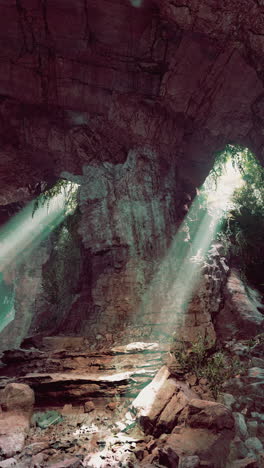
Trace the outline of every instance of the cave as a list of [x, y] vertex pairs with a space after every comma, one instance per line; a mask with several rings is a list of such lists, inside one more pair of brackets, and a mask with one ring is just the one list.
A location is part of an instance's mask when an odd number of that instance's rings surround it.
[[262, 468], [264, 463], [263, 326], [264, 302], [263, 258], [264, 200], [264, 1], [258, 0], [3, 0], [0, 5], [0, 428], [0, 468], [83, 467]]

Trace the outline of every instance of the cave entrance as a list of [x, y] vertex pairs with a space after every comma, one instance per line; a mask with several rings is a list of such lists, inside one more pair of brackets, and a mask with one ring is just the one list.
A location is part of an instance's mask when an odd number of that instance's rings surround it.
[[228, 145], [224, 152], [217, 155], [215, 168], [217, 177], [217, 172], [221, 172], [223, 165], [228, 158], [230, 162], [240, 175], [242, 183], [237, 187], [232, 196], [230, 205], [224, 214], [218, 238], [220, 242], [224, 245], [229, 257], [229, 262], [230, 266], [236, 268], [239, 272], [240, 276], [244, 281], [264, 294], [263, 270], [264, 268], [264, 244], [263, 240], [264, 222], [264, 169], [256, 158], [249, 149]]
[[264, 227], [264, 170], [254, 156], [248, 149], [233, 145], [227, 145], [224, 151], [219, 152], [216, 157], [214, 166], [203, 185], [197, 190], [197, 194], [176, 234], [166, 255], [159, 267], [142, 301], [142, 309], [153, 315], [153, 311], [157, 311], [159, 306], [155, 326], [159, 326], [167, 320], [166, 332], [168, 337], [171, 330], [177, 328], [181, 337], [186, 333], [185, 318], [202, 276], [208, 268], [208, 258], [213, 257], [216, 247], [219, 247], [218, 253], [219, 257], [227, 255], [232, 257], [232, 262], [252, 281], [254, 276], [255, 286], [263, 287], [261, 275], [263, 260], [259, 258], [258, 250], [263, 252], [262, 228], [258, 229], [258, 225]]

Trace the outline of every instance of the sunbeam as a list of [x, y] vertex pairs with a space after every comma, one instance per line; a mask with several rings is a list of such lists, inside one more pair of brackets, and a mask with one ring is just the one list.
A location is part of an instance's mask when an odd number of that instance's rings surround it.
[[[15, 317], [13, 292], [11, 292], [10, 285], [6, 278], [12, 268], [26, 261], [28, 257], [38, 246], [65, 218], [69, 213], [66, 205], [67, 195], [67, 185], [64, 190], [60, 193], [56, 195], [47, 203], [42, 204], [35, 211], [35, 201], [31, 202], [8, 222], [4, 225], [0, 231], [0, 271], [1, 275], [0, 280], [1, 302], [2, 302], [0, 321], [0, 332]], [[73, 191], [73, 184], [69, 183], [69, 190]], [[74, 183], [76, 191], [78, 185]]]
[[[156, 335], [159, 339], [159, 328], [167, 331], [167, 337], [177, 327], [183, 330], [186, 313], [200, 278], [201, 271], [212, 243], [220, 229], [224, 212], [230, 209], [230, 202], [235, 189], [243, 184], [240, 173], [228, 162], [225, 167], [223, 175], [218, 179], [216, 187], [212, 188], [212, 183], [207, 180], [195, 198], [168, 251], [143, 298], [140, 309], [140, 314], [145, 316], [153, 326], [153, 330], [157, 330]], [[204, 202], [204, 193], [208, 194], [205, 206]]]

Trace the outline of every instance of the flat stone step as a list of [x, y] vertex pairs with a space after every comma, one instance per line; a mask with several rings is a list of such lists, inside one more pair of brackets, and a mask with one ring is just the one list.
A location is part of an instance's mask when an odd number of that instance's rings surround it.
[[90, 398], [113, 398], [114, 395], [135, 397], [141, 389], [149, 383], [167, 358], [168, 344], [162, 345], [155, 343], [145, 343], [139, 342], [113, 348], [101, 352], [70, 350], [63, 349], [54, 351], [34, 350], [17, 350], [5, 352], [3, 359], [5, 366], [0, 373], [0, 389], [9, 381], [26, 383], [34, 389], [36, 396], [37, 403], [49, 402], [53, 400], [67, 402], [82, 402]]

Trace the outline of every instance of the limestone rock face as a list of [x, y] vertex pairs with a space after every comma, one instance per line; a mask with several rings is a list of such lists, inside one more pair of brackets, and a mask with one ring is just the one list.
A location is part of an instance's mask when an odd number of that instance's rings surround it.
[[246, 338], [253, 337], [258, 334], [261, 329], [262, 331], [264, 320], [263, 315], [260, 311], [262, 308], [262, 304], [257, 300], [256, 293], [252, 290], [248, 292], [239, 275], [236, 270], [232, 270], [228, 279], [224, 292], [225, 301], [224, 302], [224, 307], [222, 308], [217, 316], [216, 325], [218, 336], [227, 341], [233, 338]]

